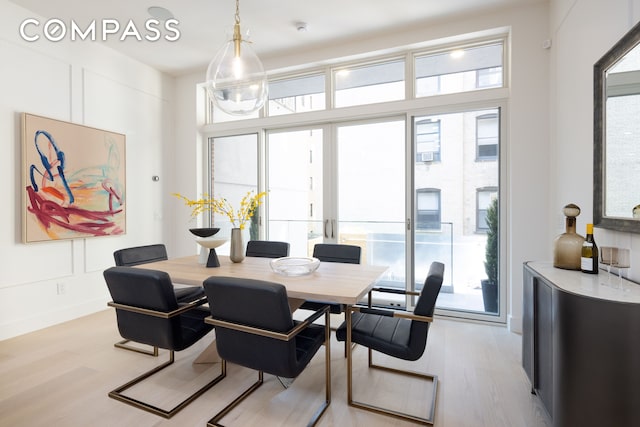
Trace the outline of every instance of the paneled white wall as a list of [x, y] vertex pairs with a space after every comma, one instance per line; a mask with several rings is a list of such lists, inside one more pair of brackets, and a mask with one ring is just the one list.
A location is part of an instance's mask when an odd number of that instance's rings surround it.
[[[101, 272], [113, 264], [112, 251], [127, 246], [163, 242], [166, 228], [164, 208], [172, 164], [166, 161], [166, 152], [174, 140], [173, 107], [174, 80], [148, 67], [93, 42], [83, 41], [54, 43], [44, 39], [30, 44], [20, 39], [18, 29], [21, 22], [34, 14], [4, 0], [0, 1], [0, 139], [3, 149], [0, 158], [0, 197], [3, 207], [0, 212], [0, 340], [104, 309], [109, 297]], [[125, 236], [95, 238], [27, 244], [22, 244], [22, 177], [20, 115], [25, 112], [109, 130], [126, 134], [127, 232]], [[161, 177], [159, 182], [152, 181], [153, 174]], [[63, 285], [64, 293], [58, 293], [58, 284]]]

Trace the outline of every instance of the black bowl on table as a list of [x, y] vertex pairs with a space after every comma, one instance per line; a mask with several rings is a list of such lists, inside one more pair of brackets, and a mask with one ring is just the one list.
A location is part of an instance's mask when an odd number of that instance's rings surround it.
[[213, 236], [214, 235], [221, 229], [219, 228], [208, 228], [204, 227], [206, 228], [193, 228], [189, 229], [190, 232], [196, 236], [204, 238]]

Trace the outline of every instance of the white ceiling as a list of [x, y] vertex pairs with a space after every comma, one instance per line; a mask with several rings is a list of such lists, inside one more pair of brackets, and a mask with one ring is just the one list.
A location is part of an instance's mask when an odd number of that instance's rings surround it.
[[[240, 0], [240, 15], [243, 32], [250, 31], [253, 48], [259, 56], [271, 56], [339, 44], [354, 37], [369, 37], [443, 19], [510, 5], [515, 6], [547, 0]], [[119, 40], [119, 33], [106, 42], [109, 46], [171, 75], [178, 75], [205, 67], [224, 43], [233, 26], [235, 11], [235, 0], [112, 0], [105, 1], [87, 0], [10, 0], [42, 18], [41, 27], [50, 18], [60, 19], [69, 26], [72, 20], [83, 29], [95, 19], [99, 26], [103, 19], [117, 19], [123, 28], [129, 20], [133, 20], [141, 35], [149, 34], [143, 24], [150, 17], [146, 9], [151, 6], [161, 6], [170, 10], [179, 22], [180, 39], [175, 42], [160, 41], [156, 42], [138, 41], [131, 37], [124, 41]], [[307, 22], [308, 32], [298, 32], [295, 24], [300, 21]]]

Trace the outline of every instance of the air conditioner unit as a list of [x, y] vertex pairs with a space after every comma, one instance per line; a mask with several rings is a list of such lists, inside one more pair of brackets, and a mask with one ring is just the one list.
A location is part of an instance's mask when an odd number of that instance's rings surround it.
[[432, 162], [434, 159], [434, 153], [432, 152], [422, 152], [424, 153], [420, 153], [420, 158], [422, 162]]

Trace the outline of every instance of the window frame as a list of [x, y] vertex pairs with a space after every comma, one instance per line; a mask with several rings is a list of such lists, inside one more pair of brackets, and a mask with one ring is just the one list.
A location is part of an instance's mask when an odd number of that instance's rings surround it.
[[[489, 88], [500, 87], [503, 85], [504, 77], [503, 73], [504, 67], [502, 66], [500, 67], [489, 67], [476, 70], [476, 87], [479, 89], [484, 89]], [[501, 83], [497, 84], [487, 84], [485, 85], [480, 82], [481, 78], [481, 74], [482, 75], [484, 71], [489, 71], [488, 75], [491, 75], [490, 71], [495, 69], [497, 68], [501, 68], [500, 74], [501, 76]]]
[[[407, 141], [412, 141], [411, 135], [413, 128], [410, 117], [417, 115], [448, 113], [479, 107], [490, 108], [499, 108], [503, 119], [507, 117], [511, 94], [509, 90], [509, 32], [504, 29], [495, 29], [490, 35], [465, 44], [499, 42], [503, 44], [503, 85], [499, 87], [467, 92], [417, 98], [413, 95], [415, 90], [412, 69], [405, 67], [405, 100], [344, 108], [332, 108], [332, 100], [331, 81], [326, 81], [327, 110], [317, 111], [271, 117], [267, 117], [224, 123], [205, 123], [203, 111], [207, 108], [202, 100], [206, 98], [204, 88], [197, 98], [199, 116], [201, 125], [199, 129], [203, 138], [222, 136], [255, 130], [260, 132], [260, 156], [264, 157], [264, 133], [268, 131], [299, 126], [315, 126], [329, 123], [334, 124], [357, 120], [368, 119], [372, 120], [387, 116], [404, 115], [407, 119]], [[421, 49], [420, 54], [429, 46], [432, 52], [442, 48], [432, 42], [425, 42], [421, 48], [417, 44], [399, 50], [394, 53], [388, 51], [383, 59], [387, 59], [392, 55], [397, 56], [399, 51], [405, 55], [408, 61]], [[489, 316], [473, 313], [463, 313], [461, 317], [497, 323], [506, 323], [506, 313], [503, 303], [498, 316]], [[508, 135], [504, 127], [508, 120], [500, 120], [500, 144], [498, 148], [500, 152], [504, 150]], [[499, 168], [499, 191], [503, 192], [506, 166], [501, 162]], [[406, 213], [412, 217], [415, 213], [415, 198], [407, 197]], [[461, 312], [444, 308], [435, 308], [439, 314], [459, 317]], [[406, 162], [415, 162], [415, 148], [407, 144]], [[330, 70], [338, 66], [339, 59], [330, 60], [323, 70], [330, 75]], [[296, 69], [301, 73], [307, 73], [318, 69], [316, 65], [306, 68], [302, 65]], [[503, 231], [508, 221], [508, 215], [504, 214], [500, 226]], [[504, 265], [505, 272], [501, 266], [501, 275], [509, 275], [509, 265]], [[260, 174], [261, 185], [260, 189], [264, 189], [264, 170]], [[500, 253], [507, 251], [508, 244], [502, 243]], [[407, 218], [407, 230], [416, 228]], [[505, 291], [502, 287], [500, 301], [505, 301]], [[344, 62], [344, 66], [351, 66], [359, 62]], [[407, 275], [412, 271], [412, 266], [407, 265]], [[375, 61], [375, 53], [371, 53], [370, 60]], [[407, 263], [413, 262], [407, 255]], [[441, 207], [447, 208], [440, 199]], [[498, 158], [502, 158], [503, 153], [499, 153]], [[420, 167], [430, 168], [429, 164]], [[502, 242], [507, 237], [500, 237]], [[279, 77], [285, 76], [273, 73]], [[412, 177], [407, 177], [408, 183]]]
[[[416, 121], [414, 126], [415, 126], [414, 132], [416, 136], [416, 145], [415, 149], [416, 153], [415, 162], [431, 163], [441, 162], [441, 134], [442, 130], [441, 125], [441, 119], [434, 120], [428, 119], [424, 119], [426, 120]], [[437, 135], [437, 142], [433, 142], [437, 145], [437, 150], [426, 151], [420, 151], [418, 148], [419, 140], [419, 135]], [[431, 124], [437, 126], [437, 132], [428, 132], [418, 133], [418, 127], [422, 124]], [[432, 153], [432, 156], [430, 160], [425, 160], [423, 154], [427, 153]]]
[[[279, 115], [269, 115], [268, 108], [269, 99], [263, 107], [251, 116], [226, 116], [220, 121], [216, 120], [215, 112], [219, 111], [207, 97], [204, 83], [199, 84], [202, 90], [202, 96], [205, 101], [203, 126], [204, 130], [215, 125], [223, 125], [223, 128], [234, 128], [241, 127], [243, 123], [257, 119], [267, 119], [281, 117], [338, 112], [340, 109], [366, 107], [394, 102], [399, 104], [421, 100], [429, 105], [433, 102], [428, 100], [434, 96], [442, 97], [461, 95], [473, 97], [472, 93], [486, 91], [501, 91], [506, 93], [508, 88], [508, 34], [503, 31], [497, 29], [494, 35], [453, 45], [433, 47], [430, 43], [425, 43], [432, 47], [428, 49], [417, 47], [410, 49], [399, 48], [396, 52], [380, 56], [371, 56], [363, 60], [345, 61], [329, 61], [328, 65], [321, 67], [313, 66], [296, 72], [270, 73], [269, 82], [292, 80], [317, 75], [324, 74], [325, 78], [325, 108], [321, 110], [316, 110]], [[447, 51], [492, 45], [499, 43], [502, 47], [502, 84], [498, 86], [491, 86], [451, 93], [440, 93], [442, 85], [441, 76], [432, 76], [437, 78], [438, 94], [423, 96], [416, 96], [415, 59], [423, 56]], [[334, 72], [344, 68], [352, 69], [393, 62], [404, 61], [404, 95], [402, 99], [349, 106], [335, 107], [335, 89]], [[508, 98], [508, 93], [497, 98]]]
[[[487, 161], [494, 161], [498, 160], [499, 151], [500, 129], [500, 115], [497, 113], [487, 113], [475, 117], [475, 128], [476, 136], [475, 134], [476, 148], [476, 162]], [[496, 119], [496, 126], [495, 126], [497, 133], [495, 136], [481, 138], [479, 135], [480, 127], [480, 122], [486, 120], [493, 120]], [[489, 155], [481, 155], [481, 146], [487, 147], [490, 146], [495, 146], [495, 154]], [[480, 144], [480, 140], [487, 140], [490, 139], [496, 139], [496, 144]]]
[[327, 86], [327, 77], [324, 70], [317, 70], [300, 74], [287, 75], [272, 79], [269, 83], [274, 83], [275, 84], [289, 82], [317, 77], [321, 77], [323, 86], [322, 92], [319, 93], [323, 95], [324, 100], [324, 104], [322, 108], [306, 110], [307, 111], [293, 111], [289, 113], [279, 114], [272, 114], [270, 106], [270, 102], [271, 102], [277, 99], [289, 99], [293, 98], [296, 104], [300, 98], [303, 102], [306, 97], [311, 96], [308, 94], [298, 94], [291, 97], [277, 98], [271, 98], [272, 93], [271, 92], [267, 95], [267, 99], [263, 108], [265, 117], [276, 117], [284, 115], [299, 114], [312, 111], [322, 111], [328, 109], [328, 97], [326, 92]]
[[[413, 88], [412, 94], [414, 99], [427, 98], [435, 96], [449, 95], [479, 91], [497, 88], [504, 88], [508, 87], [507, 76], [507, 48], [508, 44], [506, 38], [490, 38], [492, 39], [480, 40], [464, 44], [457, 44], [426, 51], [412, 52], [412, 58], [413, 80], [412, 84]], [[423, 58], [447, 54], [450, 55], [456, 51], [461, 51], [472, 50], [476, 48], [489, 47], [495, 45], [501, 45], [501, 50], [500, 65], [492, 67], [481, 67], [473, 69], [463, 69], [459, 71], [452, 70], [450, 73], [444, 73], [420, 77], [417, 68], [417, 61]], [[443, 78], [458, 76], [464, 79], [464, 74], [472, 74], [473, 82], [469, 84], [468, 88], [461, 91], [443, 92]], [[501, 68], [501, 83], [496, 85], [479, 85], [478, 82], [479, 71], [487, 69], [496, 69]], [[418, 94], [418, 80], [427, 78], [438, 78], [437, 83], [438, 89], [437, 93]]]
[[[331, 86], [331, 104], [332, 108], [337, 109], [398, 101], [406, 100], [406, 93], [407, 81], [406, 76], [407, 64], [407, 60], [406, 56], [399, 56], [396, 55], [373, 61], [358, 62], [331, 67], [329, 70]], [[368, 68], [384, 66], [394, 63], [402, 63], [402, 79], [401, 81], [403, 86], [400, 92], [402, 95], [400, 98], [394, 99], [374, 100], [367, 103], [362, 103], [343, 105], [338, 105], [338, 87], [337, 80], [340, 74], [344, 72], [359, 71]], [[395, 80], [390, 82], [380, 82], [369, 85], [363, 85], [358, 87], [375, 87], [381, 85], [386, 85], [396, 83]]]
[[[420, 188], [416, 190], [416, 196], [415, 223], [416, 231], [420, 232], [437, 231], [441, 230], [442, 216], [442, 197], [441, 190], [437, 188]], [[438, 206], [436, 210], [419, 209], [419, 198], [421, 194], [435, 195]], [[423, 212], [423, 216], [431, 216], [434, 218], [426, 221], [421, 219], [421, 211]], [[428, 224], [425, 227], [424, 224]]]
[[[493, 199], [498, 197], [499, 188], [495, 187], [491, 186], [492, 187], [482, 187], [476, 189], [476, 233], [481, 234], [486, 234], [488, 230], [488, 226], [481, 227], [480, 225], [482, 221], [480, 220], [484, 219], [486, 224], [486, 213]], [[480, 195], [488, 192], [489, 200], [490, 200], [485, 209], [481, 209], [480, 204]], [[484, 213], [484, 215], [480, 214]]]

